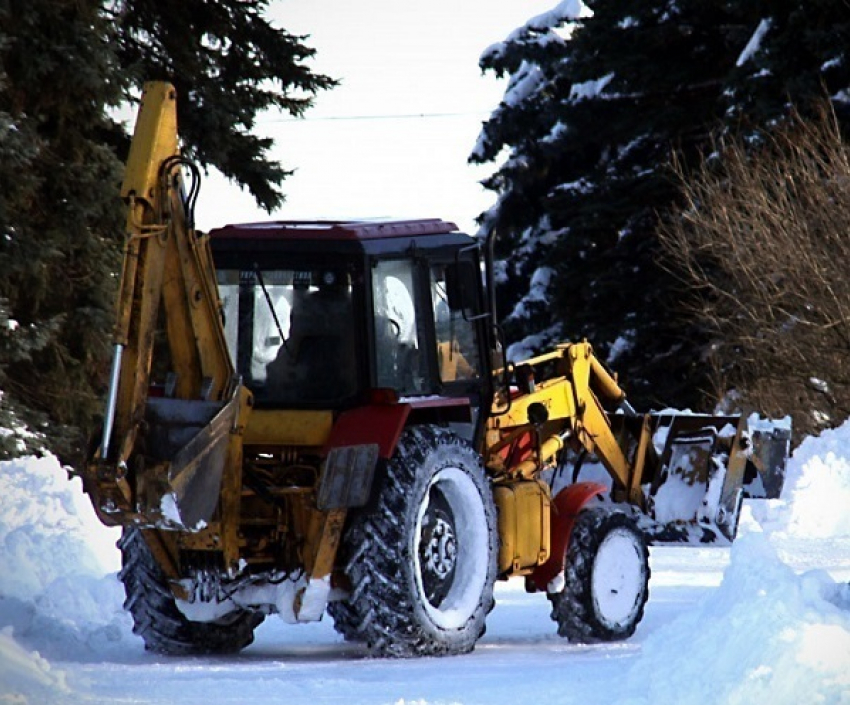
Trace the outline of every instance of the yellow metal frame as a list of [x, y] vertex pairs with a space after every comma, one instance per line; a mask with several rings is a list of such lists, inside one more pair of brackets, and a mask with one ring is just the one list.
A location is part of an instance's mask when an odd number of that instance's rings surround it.
[[249, 445], [281, 445], [323, 447], [329, 437], [333, 423], [333, 415], [332, 411], [290, 410], [265, 410], [254, 410], [245, 431], [244, 444]]
[[[557, 365], [559, 374], [542, 382], [511, 401], [506, 411], [504, 400], [500, 400], [488, 421], [485, 454], [488, 468], [494, 473], [516, 479], [531, 479], [551, 464], [559, 451], [569, 442], [595, 454], [606, 468], [626, 501], [642, 506], [641, 484], [648, 455], [653, 453], [649, 418], [645, 417], [634, 458], [629, 459], [613, 432], [602, 401], [615, 405], [625, 401], [625, 394], [618, 384], [616, 378], [608, 372], [596, 357], [590, 343], [558, 345], [556, 351], [527, 360], [520, 364], [533, 368], [548, 363]], [[501, 454], [506, 442], [524, 433], [531, 433], [538, 441], [531, 456], [512, 467], [505, 467]], [[547, 411], [547, 421], [537, 429], [530, 419], [530, 412], [534, 406], [541, 406]]]

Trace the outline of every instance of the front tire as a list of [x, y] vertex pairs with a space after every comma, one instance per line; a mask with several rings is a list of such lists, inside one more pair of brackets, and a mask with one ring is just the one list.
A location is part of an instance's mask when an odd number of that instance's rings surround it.
[[575, 522], [567, 550], [565, 572], [565, 585], [562, 592], [548, 594], [552, 607], [551, 618], [557, 622], [559, 634], [576, 643], [593, 643], [623, 640], [631, 636], [642, 618], [648, 597], [648, 583], [650, 575], [648, 548], [643, 534], [626, 514], [604, 508], [591, 508], [581, 512]]
[[118, 545], [122, 554], [122, 569], [118, 575], [125, 588], [126, 597], [124, 608], [131, 613], [134, 623], [133, 632], [143, 638], [146, 650], [167, 655], [223, 654], [237, 652], [253, 642], [254, 629], [263, 621], [262, 613], [239, 610], [216, 622], [195, 622], [188, 619], [179, 609], [164, 574], [154, 558], [140, 530], [134, 527], [125, 528]]
[[347, 639], [365, 642], [374, 655], [398, 657], [457, 654], [471, 651], [484, 631], [486, 616], [492, 608], [498, 544], [496, 513], [492, 493], [478, 454], [467, 444], [443, 428], [424, 426], [411, 428], [403, 434], [394, 457], [386, 463], [376, 477], [371, 504], [354, 514], [343, 538], [345, 572], [352, 588], [346, 601], [328, 606], [336, 627]]

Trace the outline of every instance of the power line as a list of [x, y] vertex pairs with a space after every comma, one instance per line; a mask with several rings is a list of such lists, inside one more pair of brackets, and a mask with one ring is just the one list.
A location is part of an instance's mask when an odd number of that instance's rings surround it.
[[468, 112], [431, 113], [388, 114], [374, 115], [356, 115], [301, 117], [282, 117], [257, 120], [257, 124], [265, 124], [287, 122], [301, 123], [325, 121], [360, 121], [400, 119], [400, 120], [466, 117], [470, 116], [487, 117], [492, 113], [483, 111], [470, 111]]

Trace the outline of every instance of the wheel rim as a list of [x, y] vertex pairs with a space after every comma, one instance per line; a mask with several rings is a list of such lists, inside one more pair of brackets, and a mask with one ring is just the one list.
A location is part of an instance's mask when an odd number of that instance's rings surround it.
[[631, 532], [623, 528], [618, 528], [610, 532], [603, 540], [599, 547], [594, 560], [592, 579], [593, 598], [600, 621], [609, 628], [618, 629], [629, 624], [640, 605], [643, 592], [645, 588], [645, 575], [643, 551]]
[[433, 622], [443, 628], [460, 628], [474, 615], [485, 586], [489, 550], [486, 519], [481, 498], [473, 481], [458, 468], [445, 468], [436, 473], [419, 509], [415, 534], [415, 577], [421, 603]]

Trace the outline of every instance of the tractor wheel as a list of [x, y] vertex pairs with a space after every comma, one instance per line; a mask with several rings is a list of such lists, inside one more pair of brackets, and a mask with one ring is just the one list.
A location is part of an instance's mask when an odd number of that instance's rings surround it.
[[575, 522], [567, 550], [565, 572], [565, 585], [563, 591], [547, 595], [552, 603], [552, 619], [558, 623], [558, 633], [573, 642], [586, 643], [617, 641], [631, 637], [642, 617], [648, 596], [648, 583], [650, 574], [648, 550], [643, 534], [629, 517], [622, 513], [603, 508], [595, 508], [582, 511]]
[[264, 620], [262, 613], [238, 610], [215, 622], [196, 622], [188, 620], [179, 609], [162, 570], [156, 562], [140, 530], [136, 528], [125, 528], [118, 545], [122, 554], [122, 569], [118, 576], [125, 586], [126, 599], [123, 607], [130, 612], [134, 621], [134, 633], [142, 637], [146, 649], [158, 653], [170, 655], [212, 654], [235, 653], [253, 642], [254, 629]]
[[[338, 633], [342, 635], [345, 641], [355, 643], [363, 642], [366, 637], [360, 628], [361, 619], [352, 604], [349, 597], [335, 600], [328, 603], [327, 610], [333, 621], [334, 628]], [[345, 540], [345, 545], [348, 545], [348, 541], [351, 537], [350, 529], [346, 531]]]
[[373, 655], [399, 657], [454, 654], [471, 651], [484, 631], [486, 616], [492, 608], [498, 544], [496, 514], [492, 493], [478, 454], [467, 444], [443, 428], [426, 426], [410, 428], [402, 435], [395, 456], [379, 468], [369, 505], [353, 513], [344, 535], [342, 548], [350, 591], [344, 602], [329, 605], [336, 627], [347, 639], [366, 643]]

